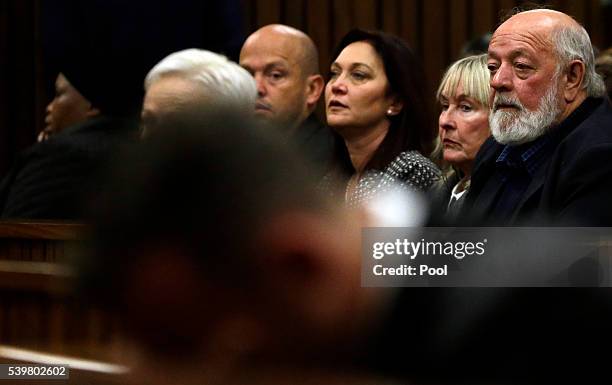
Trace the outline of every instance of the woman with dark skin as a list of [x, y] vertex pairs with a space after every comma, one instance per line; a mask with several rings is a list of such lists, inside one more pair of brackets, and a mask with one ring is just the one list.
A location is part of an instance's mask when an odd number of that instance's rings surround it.
[[64, 129], [71, 126], [82, 122], [92, 117], [99, 115], [100, 111], [92, 106], [91, 102], [84, 97], [68, 80], [61, 72], [57, 77], [55, 84], [55, 95], [53, 100], [46, 106], [45, 129], [39, 133], [37, 141], [40, 142], [46, 140], [52, 135], [60, 132]]

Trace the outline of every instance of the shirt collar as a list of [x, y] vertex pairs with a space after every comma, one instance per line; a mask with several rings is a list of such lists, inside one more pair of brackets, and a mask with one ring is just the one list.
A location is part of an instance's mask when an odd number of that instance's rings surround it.
[[546, 156], [549, 152], [550, 145], [548, 146], [551, 141], [551, 136], [547, 134], [531, 142], [522, 145], [514, 146], [506, 145], [496, 160], [496, 166], [501, 168], [518, 169], [525, 169], [532, 178], [537, 170], [547, 158]]

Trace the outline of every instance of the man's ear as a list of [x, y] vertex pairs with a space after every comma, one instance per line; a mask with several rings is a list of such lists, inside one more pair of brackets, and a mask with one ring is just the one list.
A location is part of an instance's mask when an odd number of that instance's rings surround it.
[[314, 107], [317, 103], [322, 93], [324, 86], [324, 80], [322, 76], [318, 74], [312, 75], [307, 78], [306, 95], [306, 100], [308, 109], [314, 109]]
[[563, 90], [564, 94], [564, 98], [567, 103], [571, 103], [577, 98], [579, 94], [582, 89], [585, 73], [585, 67], [584, 63], [578, 60], [574, 60], [570, 62], [565, 75], [566, 80], [565, 85]]
[[270, 289], [279, 295], [286, 295], [285, 302], [297, 301], [306, 306], [319, 306], [323, 312], [330, 311], [324, 303], [331, 300], [329, 292], [335, 290], [335, 294], [345, 298], [341, 282], [345, 277], [349, 281], [355, 280], [359, 287], [360, 271], [359, 242], [357, 237], [351, 235], [349, 231], [342, 228], [342, 224], [326, 215], [297, 210], [293, 210], [271, 218], [262, 227], [256, 239], [259, 251], [259, 263]]
[[258, 263], [268, 272], [273, 280], [285, 281], [289, 284], [298, 284], [295, 279], [309, 279], [308, 277], [318, 275], [326, 258], [325, 245], [327, 241], [322, 229], [323, 223], [321, 219], [312, 214], [296, 210], [279, 215], [269, 219], [258, 234], [256, 240], [260, 251]]
[[92, 106], [89, 106], [91, 107], [87, 110], [86, 115], [89, 119], [90, 118], [100, 115], [100, 110]]

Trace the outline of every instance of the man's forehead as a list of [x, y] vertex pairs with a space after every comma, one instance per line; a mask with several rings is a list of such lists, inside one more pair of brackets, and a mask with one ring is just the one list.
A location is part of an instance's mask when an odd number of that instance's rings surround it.
[[302, 43], [296, 36], [287, 34], [267, 33], [262, 31], [250, 36], [245, 43], [241, 51], [240, 57], [240, 61], [246, 60], [254, 58], [260, 60], [268, 58], [274, 58], [291, 63], [298, 62], [303, 54]]
[[553, 48], [552, 36], [546, 28], [542, 28], [538, 26], [530, 28], [499, 28], [494, 34], [489, 45], [489, 55], [496, 54], [501, 50], [509, 49], [511, 54], [516, 55], [517, 53], [534, 54], [538, 54], [542, 52], [551, 52]]
[[542, 11], [533, 11], [517, 14], [506, 21], [497, 28], [492, 37], [490, 45], [497, 44], [501, 41], [503, 42], [514, 41], [521, 42], [530, 46], [549, 47], [552, 45], [552, 33], [559, 23], [557, 13]]

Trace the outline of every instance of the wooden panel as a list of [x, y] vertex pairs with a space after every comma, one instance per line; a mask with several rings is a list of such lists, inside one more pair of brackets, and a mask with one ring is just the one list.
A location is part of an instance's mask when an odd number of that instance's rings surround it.
[[242, 5], [243, 9], [243, 27], [244, 31], [248, 34], [252, 33], [256, 28], [256, 5], [255, 7], [256, 0], [241, 0]]
[[331, 33], [329, 19], [329, 3], [325, 0], [309, 0], [307, 10], [307, 28], [305, 32], [308, 33], [318, 47], [320, 55], [320, 68], [327, 70], [330, 62], [331, 41]]
[[[348, 0], [333, 0], [332, 5], [332, 14], [333, 26], [332, 31], [333, 35], [331, 49], [333, 50], [343, 36], [350, 30], [355, 27], [353, 12], [352, 1]], [[330, 63], [323, 63], [326, 67]]]
[[355, 2], [354, 13], [355, 23], [357, 27], [365, 29], [377, 29], [377, 15], [376, 0], [359, 0]]
[[74, 240], [80, 238], [85, 230], [85, 226], [80, 224], [70, 223], [33, 222], [2, 221], [0, 224], [0, 238], [14, 238], [57, 240]]
[[385, 31], [399, 36], [401, 33], [400, 29], [399, 8], [398, 0], [382, 0], [381, 4], [382, 10], [382, 24], [381, 29]]
[[283, 21], [283, 23], [294, 27], [301, 30], [305, 30], [304, 10], [305, 4], [305, 0], [295, 0], [290, 2], [284, 2], [285, 18]]
[[461, 50], [467, 40], [469, 39], [468, 32], [467, 20], [468, 4], [468, 0], [454, 0], [450, 2], [450, 6], [449, 10], [450, 14], [450, 29], [449, 33], [450, 41], [450, 50], [452, 58], [458, 58]]
[[72, 277], [72, 270], [67, 266], [52, 263], [42, 262], [16, 261], [0, 261], [0, 290], [6, 290], [33, 291], [49, 293], [65, 293], [68, 291], [69, 283], [68, 279]]
[[259, 28], [262, 26], [273, 23], [277, 23], [281, 21], [280, 20], [281, 0], [258, 0], [256, 7], [257, 16], [256, 27]]
[[494, 24], [494, 28], [499, 24], [502, 18], [503, 17], [508, 14], [517, 6], [517, 2], [514, 0], [499, 0], [499, 3], [498, 8], [495, 15], [495, 19], [493, 20]]
[[421, 35], [419, 25], [419, 21], [421, 20], [420, 7], [421, 0], [417, 0], [415, 1], [400, 1], [400, 8], [401, 19], [400, 32], [400, 36], [409, 43], [412, 48], [419, 52], [421, 47], [419, 38]]
[[566, 12], [575, 18], [579, 22], [585, 26], [586, 11], [587, 5], [588, 7], [588, 2], [582, 1], [568, 1]]
[[472, 12], [474, 25], [473, 32], [473, 37], [482, 35], [487, 32], [491, 32], [496, 24], [497, 20], [496, 13], [493, 7], [494, 3], [489, 0], [473, 0], [472, 4], [473, 4]]
[[589, 20], [584, 24], [588, 24], [590, 27], [588, 32], [591, 37], [592, 44], [596, 46], [600, 49], [605, 49], [603, 35], [604, 37], [604, 28], [603, 24], [604, 20], [602, 17], [601, 0], [590, 0], [590, 7], [587, 8], [589, 12]]
[[[443, 11], [444, 0], [427, 0], [424, 5], [424, 12], [425, 18], [423, 26], [423, 43], [425, 48], [423, 53], [423, 57], [427, 65], [425, 69], [428, 81], [428, 86], [430, 90], [434, 89], [438, 83], [441, 77], [443, 69], [448, 61], [447, 56], [447, 40], [445, 39], [447, 31], [440, 24], [440, 20], [444, 20]], [[433, 92], [431, 96], [433, 99]], [[438, 32], [443, 31], [443, 33]]]

